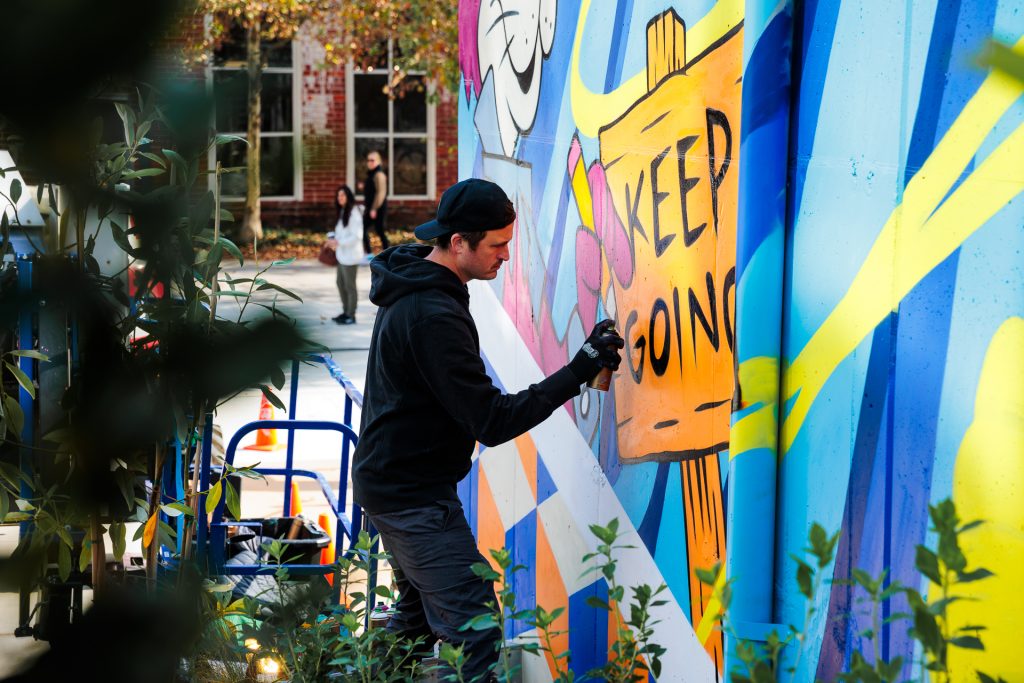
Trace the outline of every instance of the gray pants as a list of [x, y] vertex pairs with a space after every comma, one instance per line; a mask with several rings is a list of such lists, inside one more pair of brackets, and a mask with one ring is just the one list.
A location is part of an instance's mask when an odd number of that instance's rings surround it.
[[385, 550], [390, 554], [398, 591], [400, 596], [388, 628], [411, 638], [426, 636], [431, 643], [434, 636], [456, 645], [462, 643], [468, 660], [463, 672], [467, 681], [488, 680], [488, 670], [498, 659], [497, 645], [502, 634], [496, 629], [481, 631], [459, 629], [472, 618], [490, 610], [484, 604], [495, 601], [494, 585], [475, 575], [470, 567], [477, 562], [484, 562], [460, 504], [456, 501], [441, 501], [431, 505], [382, 514], [366, 512], [381, 537]]
[[340, 263], [337, 267], [336, 282], [342, 305], [344, 315], [354, 317], [357, 304], [357, 299], [356, 278], [358, 270], [358, 265], [341, 265]]

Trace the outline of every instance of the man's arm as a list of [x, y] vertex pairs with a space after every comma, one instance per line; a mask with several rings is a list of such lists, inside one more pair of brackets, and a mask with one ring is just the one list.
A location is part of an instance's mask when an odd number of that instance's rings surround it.
[[601, 366], [594, 361], [592, 375], [590, 361], [580, 364], [576, 359], [540, 382], [514, 394], [504, 394], [494, 386], [477, 351], [472, 333], [465, 321], [455, 316], [442, 315], [425, 319], [410, 330], [410, 346], [418, 368], [443, 408], [476, 439], [488, 447], [503, 443], [529, 430], [549, 417], [559, 406], [580, 393], [580, 385], [594, 376]]

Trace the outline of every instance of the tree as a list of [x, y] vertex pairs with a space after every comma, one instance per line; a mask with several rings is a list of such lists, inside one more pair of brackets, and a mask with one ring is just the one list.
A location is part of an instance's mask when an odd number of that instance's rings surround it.
[[411, 73], [425, 74], [426, 80], [442, 93], [456, 91], [459, 83], [458, 50], [458, 4], [456, 0], [354, 0], [341, 3], [339, 10], [329, 15], [319, 31], [328, 58], [333, 65], [351, 61], [356, 68], [369, 68], [386, 58], [389, 38], [394, 50], [393, 59], [394, 71], [387, 87], [389, 96], [400, 97], [406, 84], [405, 77]]
[[[339, 0], [198, 0], [195, 4], [194, 14], [183, 23], [182, 31], [186, 39], [185, 60], [187, 64], [204, 64], [210, 60], [215, 50], [232, 38], [234, 28], [244, 32], [248, 91], [247, 100], [247, 172], [245, 205], [240, 237], [244, 240], [263, 237], [260, 210], [260, 138], [262, 75], [265, 66], [262, 55], [262, 44], [267, 41], [290, 40], [306, 22], [323, 20], [330, 13], [338, 10]], [[197, 35], [191, 30], [197, 17], [201, 23], [207, 16], [210, 20], [208, 30]]]
[[[231, 37], [233, 29], [244, 31], [248, 89], [247, 112], [247, 174], [245, 207], [240, 236], [243, 240], [262, 237], [260, 213], [260, 99], [263, 68], [261, 49], [264, 41], [291, 40], [304, 26], [323, 45], [325, 58], [324, 66], [338, 66], [350, 61], [358, 68], [367, 68], [386, 55], [390, 40], [394, 48], [395, 71], [386, 89], [390, 97], [400, 96], [407, 84], [404, 77], [411, 72], [424, 73], [429, 81], [442, 90], [455, 91], [458, 81], [457, 44], [458, 40], [457, 2], [426, 0], [198, 0], [191, 20], [210, 18], [209, 31], [186, 42], [186, 63], [207, 63], [215, 50]], [[186, 29], [185, 39], [192, 38]]]

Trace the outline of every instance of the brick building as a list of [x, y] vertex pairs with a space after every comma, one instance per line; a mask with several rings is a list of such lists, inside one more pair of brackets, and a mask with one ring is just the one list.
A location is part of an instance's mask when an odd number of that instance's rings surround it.
[[[410, 227], [433, 217], [440, 192], [457, 180], [457, 97], [444, 92], [432, 103], [424, 87], [411, 87], [402, 98], [389, 99], [383, 91], [391, 66], [390, 59], [365, 72], [346, 66], [324, 66], [323, 48], [304, 31], [293, 40], [266, 46], [263, 82], [261, 150], [262, 220], [265, 227], [322, 228], [334, 218], [333, 200], [337, 186], [344, 182], [356, 190], [366, 173], [365, 160], [368, 151], [380, 150], [389, 179], [389, 229]], [[219, 103], [215, 125], [219, 133], [246, 135], [244, 48], [239, 41], [220, 49], [205, 72]], [[243, 174], [226, 175], [222, 191], [228, 206], [240, 214], [245, 184]], [[245, 165], [246, 146], [241, 142], [219, 146], [216, 153], [226, 166]], [[217, 159], [211, 152], [210, 165]]]

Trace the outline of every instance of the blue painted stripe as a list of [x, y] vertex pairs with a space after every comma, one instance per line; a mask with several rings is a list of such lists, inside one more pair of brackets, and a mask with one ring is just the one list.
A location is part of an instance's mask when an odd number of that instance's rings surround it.
[[799, 211], [806, 170], [798, 161], [804, 152], [808, 154], [813, 147], [823, 95], [840, 4], [840, 0], [809, 0], [805, 3], [796, 3], [794, 27], [794, 44], [800, 51], [793, 56], [793, 82], [798, 104], [792, 109], [790, 140], [790, 186], [794, 189], [790, 195], [787, 223], [791, 231]]
[[605, 86], [605, 92], [611, 92], [620, 82], [624, 59], [625, 48], [628, 41], [628, 35], [630, 23], [628, 17], [632, 17], [632, 0], [620, 0], [616, 5], [613, 29], [608, 56], [609, 60], [606, 69]]
[[[886, 318], [876, 329], [873, 336], [859, 415], [850, 471], [840, 537], [833, 572], [833, 579], [846, 579], [859, 564], [865, 517], [868, 503], [871, 479], [881, 431], [888, 384], [888, 366], [890, 355], [890, 334], [891, 318]], [[851, 629], [846, 618], [854, 607], [853, 587], [835, 581], [832, 585], [828, 606], [827, 625], [819, 656], [816, 679], [832, 681], [843, 668]]]
[[663, 512], [666, 487], [669, 469], [669, 463], [659, 463], [653, 488], [651, 492], [649, 505], [642, 522], [637, 530], [638, 534], [652, 557], [655, 555], [659, 531]]

